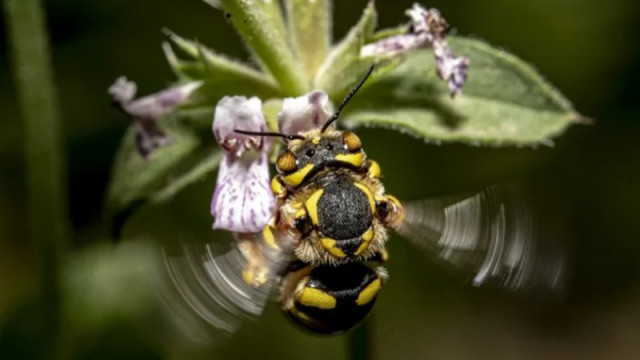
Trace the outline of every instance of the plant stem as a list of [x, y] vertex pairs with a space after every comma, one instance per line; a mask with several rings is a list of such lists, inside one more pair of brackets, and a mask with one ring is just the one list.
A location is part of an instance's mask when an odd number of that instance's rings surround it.
[[290, 96], [298, 96], [310, 90], [310, 85], [303, 68], [302, 64], [294, 55], [289, 45], [286, 35], [286, 30], [278, 1], [221, 0], [225, 12], [231, 16], [230, 20], [246, 43], [278, 82], [284, 94]]
[[62, 333], [61, 296], [59, 283], [61, 259], [68, 242], [68, 223], [66, 199], [63, 150], [61, 141], [57, 101], [53, 80], [49, 47], [43, 9], [39, 0], [3, 0], [5, 16], [11, 49], [13, 70], [21, 113], [24, 123], [26, 173], [29, 226], [31, 241], [37, 250], [39, 267], [38, 271], [41, 317], [43, 324], [41, 335], [47, 358], [60, 358], [64, 352], [61, 345]]
[[373, 331], [372, 326], [373, 326], [372, 319], [370, 318], [362, 324], [354, 329], [348, 336], [349, 350], [349, 358], [352, 360], [369, 360], [373, 359], [371, 336], [373, 335]]

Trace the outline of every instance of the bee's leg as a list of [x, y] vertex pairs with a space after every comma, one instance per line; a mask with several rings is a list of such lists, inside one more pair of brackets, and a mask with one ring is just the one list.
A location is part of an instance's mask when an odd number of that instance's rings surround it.
[[310, 234], [313, 229], [312, 221], [306, 209], [303, 204], [299, 204], [298, 209], [294, 215], [293, 224], [296, 229], [300, 234], [301, 238], [305, 238]]
[[267, 266], [264, 252], [266, 248], [263, 243], [256, 234], [250, 234], [236, 233], [235, 235], [238, 247], [245, 260], [244, 267], [242, 271], [242, 278], [247, 284], [253, 287], [259, 287], [267, 282], [269, 277], [269, 269]]
[[381, 196], [376, 196], [376, 216], [385, 226], [393, 229], [397, 229], [401, 225], [404, 218], [404, 209], [399, 200], [395, 197], [391, 195], [385, 195]]
[[366, 169], [368, 177], [377, 179], [381, 177], [381, 169], [379, 165], [376, 161], [372, 160], [368, 160], [363, 164], [363, 168]]
[[379, 250], [374, 253], [372, 258], [368, 259], [368, 261], [371, 261], [379, 263], [383, 263], [387, 262], [389, 258], [389, 254], [387, 250], [386, 249], [383, 249]]
[[277, 230], [275, 222], [276, 222], [274, 217], [267, 225], [265, 225], [262, 231], [262, 240], [264, 244], [268, 246], [270, 250], [277, 251], [281, 249], [281, 245], [275, 235]]

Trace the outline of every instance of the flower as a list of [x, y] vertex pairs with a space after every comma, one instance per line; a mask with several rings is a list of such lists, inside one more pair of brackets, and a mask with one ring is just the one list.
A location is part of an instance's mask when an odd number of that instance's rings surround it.
[[[268, 153], [271, 145], [264, 137], [241, 134], [234, 130], [240, 130], [256, 132], [264, 132], [267, 128], [265, 119], [262, 113], [262, 102], [258, 97], [247, 98], [243, 96], [226, 96], [216, 106], [212, 128], [215, 139], [226, 152], [218, 171], [218, 176], [211, 204], [211, 213], [214, 219], [213, 228], [228, 230], [237, 233], [251, 233], [261, 231], [270, 219], [275, 205], [275, 198], [270, 188]], [[285, 134], [294, 134], [320, 127], [331, 115], [325, 108], [328, 102], [328, 95], [323, 91], [316, 90], [295, 98], [284, 98], [282, 110], [278, 113], [278, 123], [280, 131]]]
[[156, 149], [169, 143], [170, 139], [162, 130], [157, 123], [158, 118], [171, 112], [178, 106], [186, 101], [191, 94], [202, 85], [201, 81], [193, 82], [180, 86], [167, 89], [151, 95], [134, 100], [137, 90], [137, 85], [133, 82], [128, 80], [124, 77], [119, 77], [116, 82], [107, 90], [112, 97], [113, 104], [124, 112], [132, 116], [135, 124], [136, 136], [136, 143], [139, 153], [144, 157], [149, 157]]
[[293, 134], [321, 127], [331, 114], [325, 108], [329, 98], [326, 92], [317, 90], [295, 98], [284, 98], [282, 111], [278, 115], [278, 126], [281, 133], [286, 134]]
[[456, 57], [447, 43], [445, 34], [448, 24], [437, 9], [426, 9], [418, 4], [414, 4], [413, 8], [406, 10], [406, 15], [412, 19], [407, 33], [388, 37], [362, 47], [360, 55], [364, 57], [396, 57], [414, 49], [433, 48], [438, 76], [447, 83], [450, 92], [453, 97], [460, 93], [467, 77], [467, 72], [469, 65], [469, 59], [465, 57]]
[[238, 129], [248, 131], [266, 131], [266, 123], [261, 110], [262, 102], [256, 97], [248, 99], [243, 96], [226, 97], [221, 99], [216, 106], [212, 128], [215, 138], [224, 150], [225, 154], [218, 171], [218, 177], [211, 203], [211, 214], [214, 219], [213, 228], [227, 230], [238, 233], [260, 232], [271, 218], [275, 203], [275, 199], [269, 184], [269, 170], [268, 155], [269, 145], [263, 137], [239, 134], [233, 130]]

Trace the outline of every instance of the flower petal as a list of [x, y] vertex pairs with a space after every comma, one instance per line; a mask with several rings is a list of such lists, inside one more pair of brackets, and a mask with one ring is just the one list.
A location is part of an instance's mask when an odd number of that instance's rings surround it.
[[467, 73], [470, 61], [467, 57], [456, 57], [446, 43], [443, 39], [443, 41], [435, 41], [433, 47], [436, 60], [436, 66], [439, 77], [445, 81], [446, 81], [451, 95], [454, 96], [460, 93], [467, 78]]
[[270, 219], [274, 208], [274, 197], [269, 185], [269, 165], [266, 152], [257, 153], [247, 153], [242, 157], [238, 158], [228, 152], [220, 165], [216, 186], [211, 204], [211, 213], [214, 218], [213, 228], [245, 233], [261, 231]]
[[158, 126], [156, 121], [150, 121], [147, 119], [140, 119], [134, 122], [135, 126], [135, 142], [139, 153], [145, 158], [149, 158], [155, 150], [171, 143], [171, 137], [165, 134], [165, 132]]
[[194, 82], [177, 87], [172, 88], [135, 100], [134, 100], [137, 90], [137, 85], [133, 82], [128, 80], [124, 77], [119, 77], [116, 82], [107, 90], [112, 97], [114, 105], [124, 112], [133, 117], [135, 128], [135, 141], [139, 152], [143, 157], [148, 158], [158, 148], [166, 145], [171, 141], [158, 124], [157, 121], [160, 116], [168, 114], [185, 101], [197, 88], [201, 86], [202, 82]]
[[181, 104], [185, 102], [190, 95], [203, 84], [199, 81], [193, 82], [177, 87], [170, 88], [148, 96], [126, 103], [122, 105], [126, 112], [135, 117], [156, 119], [161, 116], [169, 113]]
[[120, 104], [129, 103], [134, 98], [137, 91], [137, 87], [136, 82], [128, 81], [126, 77], [119, 77], [116, 81], [108, 90], [108, 92], [112, 97], [115, 102]]
[[280, 132], [287, 134], [293, 134], [321, 127], [331, 114], [324, 108], [328, 102], [328, 94], [323, 91], [317, 90], [295, 98], [284, 98], [282, 111], [278, 115], [278, 124]]
[[215, 138], [225, 151], [225, 156], [218, 169], [218, 177], [211, 204], [211, 213], [214, 218], [213, 228], [227, 230], [240, 233], [260, 232], [272, 216], [275, 200], [274, 196], [270, 188], [269, 167], [267, 156], [268, 148], [265, 144], [264, 137], [239, 134], [234, 130], [261, 131], [266, 131], [266, 122], [261, 110], [262, 105], [261, 100], [256, 97], [248, 99], [242, 96], [235, 96], [222, 98], [216, 107], [212, 127]]
[[243, 96], [228, 96], [221, 99], [216, 107], [212, 127], [214, 135], [219, 144], [228, 152], [232, 152], [237, 156], [241, 156], [245, 150], [254, 149], [263, 150], [264, 146], [263, 141], [263, 137], [252, 136], [240, 134], [235, 132], [236, 129], [248, 131], [266, 131], [266, 122], [261, 110], [262, 104], [261, 100], [257, 97], [253, 97], [249, 99]]

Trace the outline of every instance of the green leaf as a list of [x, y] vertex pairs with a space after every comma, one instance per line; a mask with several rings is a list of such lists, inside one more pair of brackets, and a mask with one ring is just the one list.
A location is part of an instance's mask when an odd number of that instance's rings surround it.
[[309, 79], [313, 78], [329, 52], [331, 44], [331, 25], [330, 0], [286, 0], [285, 3], [287, 14], [290, 40], [292, 45], [303, 64], [306, 73]]
[[223, 155], [222, 151], [218, 150], [213, 152], [200, 161], [192, 168], [183, 174], [173, 179], [162, 188], [149, 198], [149, 202], [155, 204], [164, 202], [169, 200], [190, 185], [202, 180], [217, 169], [219, 165]]
[[567, 100], [528, 65], [514, 56], [492, 47], [481, 41], [459, 38], [451, 38], [450, 43], [456, 55], [469, 57], [471, 61], [468, 81], [461, 96], [454, 99], [450, 97], [446, 85], [436, 74], [433, 53], [429, 50], [422, 50], [407, 55], [405, 60], [393, 71], [372, 81], [354, 100], [341, 122], [346, 126], [380, 126], [393, 128], [434, 142], [447, 141], [492, 145], [529, 145], [541, 143], [549, 143], [551, 138], [559, 134], [581, 117]]
[[400, 35], [406, 34], [409, 29], [409, 25], [403, 25], [392, 28], [389, 28], [378, 30], [368, 39], [368, 43], [371, 43], [380, 40], [384, 38]]
[[281, 93], [278, 85], [272, 77], [237, 61], [228, 58], [213, 51], [197, 43], [183, 38], [165, 29], [174, 45], [192, 59], [191, 61], [183, 61], [178, 58], [169, 44], [163, 45], [166, 57], [172, 68], [179, 78], [184, 81], [202, 80], [206, 83], [197, 93], [206, 96], [190, 103], [193, 108], [203, 105], [213, 107], [222, 96], [233, 95], [258, 96], [262, 98], [279, 97]]
[[333, 48], [324, 62], [318, 71], [314, 83], [316, 89], [322, 89], [328, 93], [332, 99], [339, 99], [357, 82], [371, 64], [368, 60], [361, 60], [360, 53], [361, 48], [373, 35], [377, 20], [377, 14], [375, 8], [374, 2], [370, 1], [367, 7], [364, 11], [358, 23], [353, 27], [342, 41]]
[[294, 96], [307, 92], [309, 88], [302, 65], [296, 58], [289, 45], [280, 8], [279, 1], [221, 0], [225, 12], [230, 15], [230, 20], [238, 32], [263, 65], [274, 77], [279, 83], [282, 91], [285, 95]]
[[197, 150], [202, 147], [203, 141], [191, 131], [169, 118], [165, 118], [159, 123], [162, 128], [171, 139], [171, 143], [156, 150], [149, 159], [145, 159], [139, 154], [135, 144], [135, 131], [133, 125], [129, 128], [118, 151], [113, 167], [106, 203], [108, 214], [113, 215], [124, 210], [134, 204], [145, 200], [168, 185], [176, 175], [180, 175], [193, 164], [199, 160]]

